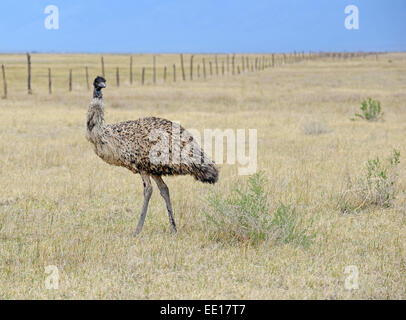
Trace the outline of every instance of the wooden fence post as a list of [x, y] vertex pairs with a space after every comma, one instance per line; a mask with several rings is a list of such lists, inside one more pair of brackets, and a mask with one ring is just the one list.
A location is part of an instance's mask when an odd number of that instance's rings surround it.
[[85, 69], [86, 79], [87, 90], [90, 90], [89, 81], [89, 77], [88, 68], [86, 65]]
[[184, 63], [183, 58], [183, 54], [180, 54], [181, 65], [182, 77], [183, 81], [187, 80], [186, 79], [185, 74]]
[[120, 80], [119, 71], [119, 67], [116, 67], [116, 84], [118, 88], [120, 85]]
[[235, 56], [233, 53], [232, 60], [232, 75], [235, 75]]
[[153, 56], [153, 83], [156, 84], [156, 56]]
[[200, 78], [200, 64], [198, 64], [197, 67], [197, 78]]
[[177, 65], [173, 64], [173, 82], [176, 82], [176, 66]]
[[101, 56], [101, 64], [102, 72], [102, 76], [105, 77], [105, 73], [104, 62], [104, 58], [105, 57]]
[[190, 63], [190, 80], [193, 80], [193, 60], [194, 56], [192, 55], [191, 54]]
[[225, 67], [224, 60], [222, 60], [222, 76], [224, 76], [225, 71]]
[[245, 59], [243, 55], [241, 61], [242, 59], [242, 72], [245, 72]]
[[165, 64], [163, 74], [163, 81], [166, 82], [167, 72], [167, 67]]
[[27, 53], [27, 69], [28, 73], [27, 80], [27, 84], [28, 94], [32, 94], [31, 83], [31, 57], [29, 53]]
[[73, 91], [72, 90], [72, 69], [70, 69], [69, 72], [69, 92]]
[[272, 67], [275, 67], [275, 56], [276, 55], [272, 54]]
[[229, 74], [229, 70], [230, 72], [229, 67], [229, 56], [227, 53], [226, 59], [227, 65], [226, 66], [227, 74]]
[[215, 61], [216, 73], [217, 78], [219, 74], [218, 59], [217, 54], [215, 57]]
[[49, 94], [52, 94], [52, 83], [51, 72], [51, 68], [48, 68], [48, 84]]
[[1, 98], [6, 99], [7, 99], [7, 84], [6, 80], [5, 67], [3, 63], [1, 67], [2, 68], [2, 72], [3, 86], [4, 91], [3, 92], [3, 97]]
[[141, 84], [144, 85], [145, 77], [145, 67], [142, 68], [141, 80]]
[[206, 66], [205, 59], [204, 57], [202, 62], [203, 64], [203, 77], [205, 81], [206, 79]]
[[129, 69], [130, 75], [130, 84], [134, 83], [133, 82], [133, 58], [134, 57], [130, 56], [130, 71]]

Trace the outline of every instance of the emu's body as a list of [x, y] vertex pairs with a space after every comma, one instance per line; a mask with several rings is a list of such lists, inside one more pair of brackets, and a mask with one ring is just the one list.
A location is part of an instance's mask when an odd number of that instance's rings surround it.
[[[91, 143], [96, 154], [106, 162], [112, 165], [121, 166], [141, 175], [144, 186], [144, 202], [139, 222], [135, 234], [141, 231], [145, 218], [149, 200], [152, 193], [152, 186], [150, 176], [154, 179], [166, 203], [172, 230], [176, 231], [168, 189], [161, 177], [167, 175], [192, 175], [196, 179], [206, 183], [215, 183], [218, 178], [218, 171], [215, 164], [207, 157], [193, 138], [186, 130], [177, 124], [165, 119], [153, 117], [142, 118], [134, 121], [127, 121], [109, 125], [105, 125], [101, 88], [105, 87], [103, 78], [97, 77], [94, 83], [95, 89], [93, 99], [89, 105], [86, 121], [86, 138]], [[186, 152], [187, 157], [178, 158], [186, 146], [190, 152]], [[161, 147], [158, 153], [154, 156], [157, 140]], [[179, 139], [179, 137], [187, 137], [187, 139]], [[103, 85], [99, 88], [99, 82]]]

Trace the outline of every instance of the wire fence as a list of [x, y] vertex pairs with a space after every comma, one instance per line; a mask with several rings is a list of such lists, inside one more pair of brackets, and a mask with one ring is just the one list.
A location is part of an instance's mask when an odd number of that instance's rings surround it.
[[142, 55], [66, 55], [32, 54], [20, 55], [0, 55], [1, 68], [2, 94], [3, 99], [7, 99], [11, 87], [13, 92], [20, 92], [25, 89], [28, 95], [46, 90], [51, 95], [57, 91], [64, 91], [91, 90], [93, 77], [100, 74], [108, 79], [109, 83], [117, 87], [123, 86], [150, 85], [173, 83], [180, 83], [188, 81], [207, 81], [214, 78], [236, 77], [248, 73], [260, 72], [270, 68], [276, 68], [291, 64], [325, 59], [340, 60], [345, 60], [365, 58], [372, 56], [378, 61], [378, 52], [308, 52], [294, 52], [292, 53], [275, 53], [258, 55], [250, 54], [216, 54]]

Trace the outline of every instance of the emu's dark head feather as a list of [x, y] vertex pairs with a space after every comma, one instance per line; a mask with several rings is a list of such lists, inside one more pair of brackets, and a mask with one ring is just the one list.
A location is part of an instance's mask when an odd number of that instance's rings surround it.
[[101, 89], [106, 87], [106, 81], [103, 77], [99, 76], [97, 76], [94, 81], [93, 86], [94, 84], [95, 89]]

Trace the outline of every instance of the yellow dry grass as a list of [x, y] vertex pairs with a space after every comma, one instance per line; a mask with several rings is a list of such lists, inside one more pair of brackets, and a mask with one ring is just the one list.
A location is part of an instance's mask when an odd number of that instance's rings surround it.
[[[299, 63], [233, 77], [183, 82], [178, 68], [177, 83], [172, 84], [170, 72], [166, 85], [161, 80], [162, 65], [178, 64], [178, 56], [162, 55], [157, 57], [159, 73], [157, 85], [139, 86], [140, 66], [149, 64], [149, 80], [152, 57], [147, 55], [134, 57], [135, 85], [128, 85], [128, 56], [105, 55], [108, 86], [104, 93], [107, 123], [153, 115], [179, 121], [187, 128], [233, 128], [254, 128], [258, 130], [258, 169], [265, 171], [269, 181], [267, 188], [272, 202], [292, 204], [316, 238], [308, 249], [291, 244], [270, 246], [264, 243], [257, 246], [216, 242], [209, 237], [205, 217], [207, 206], [206, 195], [213, 190], [226, 195], [238, 184], [245, 183], [246, 177], [237, 176], [237, 166], [221, 165], [219, 183], [214, 186], [204, 185], [188, 177], [167, 178], [179, 232], [176, 236], [171, 234], [163, 200], [155, 186], [143, 232], [139, 237], [133, 237], [142, 202], [142, 180], [124, 169], [107, 165], [94, 154], [84, 135], [84, 119], [91, 96], [84, 81], [84, 66], [88, 64], [91, 80], [99, 73], [100, 55], [45, 55], [33, 54], [33, 96], [26, 95], [26, 68], [24, 55], [0, 55], [0, 64], [6, 64], [9, 98], [0, 103], [0, 298], [102, 299], [292, 299], [406, 299], [406, 241], [405, 213], [406, 143], [406, 54], [390, 54], [344, 61], [323, 60]], [[356, 214], [342, 214], [336, 205], [347, 173], [354, 176], [361, 175], [365, 162], [374, 156], [387, 157], [393, 148], [399, 149], [401, 154], [399, 194], [392, 209], [371, 208]], [[369, 97], [382, 101], [385, 122], [372, 123], [349, 120], [359, 108], [361, 99]], [[60, 278], [58, 290], [45, 288], [45, 268], [48, 264], [58, 266]], [[359, 289], [345, 289], [346, 267], [353, 265], [359, 269]], [[320, 122], [328, 131], [320, 135], [307, 135], [302, 128], [312, 121]], [[54, 78], [54, 95], [47, 93], [47, 67], [52, 67]], [[122, 87], [115, 88], [115, 68], [119, 64], [121, 69]], [[71, 66], [74, 71], [73, 93], [68, 92], [68, 70]]]

